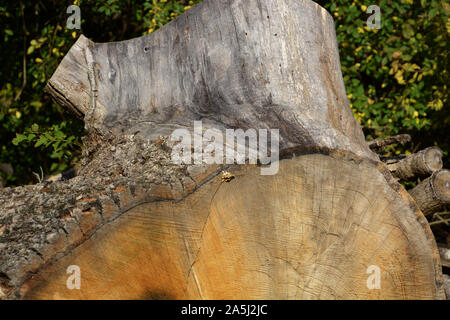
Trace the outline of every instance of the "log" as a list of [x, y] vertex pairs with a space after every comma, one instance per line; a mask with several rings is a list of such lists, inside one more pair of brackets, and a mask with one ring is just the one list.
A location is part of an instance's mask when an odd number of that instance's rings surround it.
[[[30, 186], [3, 189], [0, 194], [0, 297], [4, 299], [445, 299], [442, 271], [437, 246], [426, 219], [411, 197], [367, 145], [360, 126], [351, 114], [342, 78], [333, 20], [327, 11], [311, 1], [273, 0], [206, 0], [153, 34], [123, 42], [96, 44], [82, 36], [65, 57], [47, 85], [49, 93], [65, 107], [84, 119], [89, 133], [84, 140], [83, 159], [77, 176], [67, 181], [45, 182]], [[269, 163], [243, 163], [176, 163], [172, 156], [179, 143], [170, 136], [179, 128], [186, 129], [195, 138], [212, 128], [223, 134], [228, 129], [279, 129], [279, 149]], [[279, 169], [275, 175], [263, 175], [261, 169], [274, 166]], [[203, 129], [195, 133], [194, 121], [202, 120]]]
[[[29, 214], [30, 206], [24, 205], [9, 216], [6, 254], [9, 268], [1, 267], [8, 286], [4, 282], [3, 287], [9, 298], [44, 299], [444, 299], [442, 279], [435, 242], [423, 216], [408, 195], [380, 164], [341, 152], [305, 153], [300, 156], [281, 160], [278, 175], [262, 176], [257, 165], [233, 166], [226, 168], [235, 178], [226, 183], [221, 177], [222, 168], [210, 168], [205, 172], [190, 170], [193, 178], [180, 187], [151, 183], [135, 176], [97, 181], [95, 189], [90, 177], [79, 177], [45, 186], [33, 186], [14, 191], [8, 190], [3, 198], [9, 207], [26, 200], [42, 205]], [[70, 290], [67, 286], [69, 266], [79, 266], [81, 277], [81, 290]], [[371, 288], [366, 284], [373, 266], [380, 268], [381, 290]], [[166, 152], [153, 145], [150, 150], [163, 158]], [[55, 208], [56, 197], [66, 200], [62, 208]], [[201, 175], [209, 177], [195, 187], [193, 180], [202, 181]], [[176, 178], [181, 172], [169, 176], [167, 169], [165, 179]]]
[[445, 169], [434, 172], [431, 176], [420, 183], [412, 189], [409, 192], [425, 215], [430, 215], [446, 208], [450, 203], [450, 171]]
[[385, 138], [376, 139], [368, 142], [369, 147], [374, 151], [382, 150], [383, 149], [387, 146], [394, 144], [400, 144], [402, 145], [407, 143], [411, 141], [411, 136], [407, 134], [399, 134], [401, 135], [397, 135]]
[[395, 177], [403, 181], [410, 181], [414, 179], [426, 177], [430, 176], [434, 172], [439, 170], [443, 168], [443, 163], [442, 159], [443, 153], [441, 149], [436, 147], [430, 147], [410, 155], [403, 159], [391, 164], [387, 164], [389, 169]]

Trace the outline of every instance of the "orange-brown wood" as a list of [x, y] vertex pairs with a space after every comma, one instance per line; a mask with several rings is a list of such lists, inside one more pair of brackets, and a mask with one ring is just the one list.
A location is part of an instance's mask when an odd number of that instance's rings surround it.
[[[321, 154], [311, 154], [281, 161], [279, 174], [272, 176], [260, 176], [260, 169], [254, 166], [234, 167], [231, 171], [235, 178], [227, 183], [219, 175], [180, 201], [171, 200], [145, 203], [134, 207], [103, 227], [64, 257], [39, 271], [22, 289], [26, 299], [429, 299], [444, 298], [438, 251], [426, 221], [409, 196], [401, 187], [382, 174], [373, 163], [366, 161], [351, 161]], [[66, 286], [68, 275], [65, 270], [71, 265], [78, 265], [81, 271], [81, 290], [69, 290]], [[381, 272], [380, 289], [369, 289], [367, 283], [369, 266], [378, 266]]]

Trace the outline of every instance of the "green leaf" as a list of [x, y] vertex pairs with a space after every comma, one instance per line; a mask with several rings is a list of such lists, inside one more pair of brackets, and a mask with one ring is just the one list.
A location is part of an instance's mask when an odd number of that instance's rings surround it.
[[57, 170], [59, 166], [59, 163], [54, 163], [56, 162], [52, 163], [51, 168], [50, 166], [50, 171], [53, 172]]
[[38, 108], [42, 107], [43, 103], [42, 105], [42, 102], [38, 101], [32, 101], [31, 103], [30, 101], [30, 106], [32, 106], [36, 108]]
[[27, 54], [30, 55], [34, 52], [35, 48], [34, 46], [30, 46], [27, 51]]
[[56, 131], [55, 134], [55, 138], [62, 140], [65, 138], [65, 134], [61, 131]]
[[41, 146], [42, 145], [46, 144], [48, 141], [44, 136], [40, 136], [40, 137], [36, 143], [35, 143], [34, 147], [36, 147], [36, 148]]
[[27, 136], [23, 134], [16, 134], [16, 137], [12, 140], [13, 144], [17, 146], [18, 145], [22, 142], [26, 140], [27, 140]]

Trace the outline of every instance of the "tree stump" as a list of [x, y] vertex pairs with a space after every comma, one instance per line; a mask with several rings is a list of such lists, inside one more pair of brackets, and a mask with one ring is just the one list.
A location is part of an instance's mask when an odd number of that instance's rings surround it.
[[[115, 43], [97, 44], [82, 36], [65, 57], [48, 84], [48, 91], [62, 105], [85, 119], [89, 135], [84, 139], [83, 165], [74, 179], [0, 190], [0, 295], [6, 299], [427, 299], [445, 299], [438, 249], [427, 221], [409, 194], [395, 180], [387, 168], [370, 149], [349, 107], [342, 78], [333, 20], [327, 12], [312, 1], [280, 0], [217, 1], [206, 0], [155, 33], [144, 37]], [[225, 135], [227, 129], [279, 130], [279, 150], [268, 164], [174, 163], [172, 153], [177, 143], [169, 137], [178, 128], [192, 131], [195, 120], [204, 123], [200, 135], [212, 128]], [[80, 289], [71, 286], [72, 270], [80, 270]], [[261, 169], [276, 164], [278, 171], [275, 175], [261, 175]]]

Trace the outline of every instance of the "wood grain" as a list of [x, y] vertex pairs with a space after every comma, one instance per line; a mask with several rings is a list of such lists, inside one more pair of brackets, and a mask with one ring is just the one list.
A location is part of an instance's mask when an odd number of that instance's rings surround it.
[[[74, 184], [64, 184], [65, 192], [57, 193], [58, 184], [10, 190], [0, 203], [8, 209], [0, 221], [6, 226], [0, 244], [12, 249], [0, 261], [0, 298], [53, 299], [445, 299], [439, 253], [428, 223], [408, 193], [395, 180], [387, 168], [369, 148], [360, 126], [351, 113], [342, 78], [333, 18], [322, 8], [310, 0], [206, 0], [151, 35], [115, 43], [94, 43], [82, 35], [63, 60], [46, 87], [60, 104], [84, 118], [87, 130], [82, 172]], [[253, 165], [229, 166], [226, 180], [217, 174], [220, 167], [201, 165], [199, 170], [170, 162], [170, 146], [162, 142], [177, 128], [191, 128], [195, 120], [203, 120], [203, 129], [280, 129], [280, 159], [278, 175], [260, 176], [260, 167]], [[66, 287], [67, 269], [71, 264], [81, 267], [81, 290], [70, 290]], [[376, 265], [380, 269], [381, 289], [369, 289], [367, 270]]]
[[346, 150], [377, 160], [365, 142], [361, 127], [353, 117], [346, 94], [340, 67], [339, 55], [333, 20], [327, 11], [312, 1], [306, 0], [234, 0], [228, 1], [206, 0], [156, 32], [146, 36], [124, 41], [109, 43], [95, 43], [82, 36], [65, 57], [48, 83], [47, 89], [59, 103], [85, 117], [86, 123], [100, 131], [111, 131], [117, 135], [123, 133], [138, 133], [146, 137], [156, 138], [160, 135], [170, 135], [175, 128], [193, 126], [193, 121], [203, 119], [205, 129], [212, 127], [223, 131], [228, 128], [280, 129], [280, 149], [298, 146], [315, 146]]
[[[101, 229], [69, 254], [41, 271], [25, 285], [27, 299], [429, 299], [444, 298], [438, 251], [426, 221], [406, 192], [399, 194], [393, 190], [395, 182], [388, 182], [375, 165], [366, 161], [350, 161], [320, 154], [311, 154], [281, 161], [279, 174], [275, 176], [261, 176], [256, 166], [235, 167], [231, 172], [236, 178], [225, 183], [218, 176], [181, 201], [162, 201], [137, 205]], [[80, 265], [82, 280], [81, 290], [67, 290], [66, 285], [66, 268], [70, 265]], [[367, 267], [375, 265], [381, 269], [381, 290], [367, 289]]]

